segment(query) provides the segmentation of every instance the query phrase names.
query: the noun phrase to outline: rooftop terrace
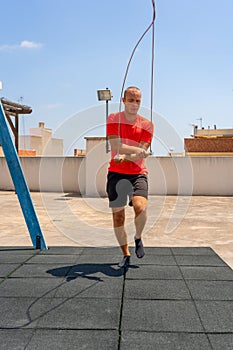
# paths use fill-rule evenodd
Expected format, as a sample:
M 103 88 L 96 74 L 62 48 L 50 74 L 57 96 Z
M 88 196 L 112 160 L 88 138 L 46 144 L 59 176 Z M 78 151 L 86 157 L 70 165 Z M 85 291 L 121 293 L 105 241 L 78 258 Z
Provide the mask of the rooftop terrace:
M 233 270 L 233 238 L 232 234 L 233 212 L 232 197 L 149 196 L 149 215 L 144 237 L 146 256 L 140 260 L 136 258 L 131 246 L 132 260 L 128 272 L 118 268 L 117 264 L 121 257 L 112 229 L 111 217 L 106 198 L 81 197 L 71 193 L 31 193 L 32 197 L 49 250 L 33 250 L 20 207 L 15 193 L 0 191 L 1 215 L 0 250 L 0 348 L 7 350 L 22 349 L 26 350 L 45 349 L 131 350 L 144 349 L 226 350 L 231 349 L 233 341 Z M 127 226 L 131 242 L 133 238 L 133 214 L 131 208 L 127 208 L 128 219 Z

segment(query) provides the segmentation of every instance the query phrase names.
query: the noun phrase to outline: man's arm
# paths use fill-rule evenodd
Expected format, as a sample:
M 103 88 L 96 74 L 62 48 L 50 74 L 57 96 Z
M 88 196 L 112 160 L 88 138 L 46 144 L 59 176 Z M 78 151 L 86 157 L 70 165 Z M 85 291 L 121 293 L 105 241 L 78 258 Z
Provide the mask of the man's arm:
M 111 146 L 111 149 L 115 151 L 117 154 L 115 158 L 116 163 L 120 163 L 124 161 L 136 161 L 139 159 L 145 158 L 149 156 L 151 154 L 146 150 L 149 148 L 150 144 L 146 142 L 140 142 L 139 146 L 138 147 L 134 146 L 131 146 L 124 144 L 121 143 L 119 137 L 114 135 L 110 135 L 108 138 Z
M 117 154 L 132 155 L 133 153 L 134 157 L 134 160 L 136 160 L 135 157 L 137 157 L 137 159 L 144 158 L 147 156 L 146 153 L 147 148 L 148 150 L 149 144 L 149 143 L 144 142 L 140 142 L 139 146 L 132 146 L 121 143 L 121 142 L 120 138 L 116 135 L 109 135 L 108 138 L 112 150 L 116 152 Z

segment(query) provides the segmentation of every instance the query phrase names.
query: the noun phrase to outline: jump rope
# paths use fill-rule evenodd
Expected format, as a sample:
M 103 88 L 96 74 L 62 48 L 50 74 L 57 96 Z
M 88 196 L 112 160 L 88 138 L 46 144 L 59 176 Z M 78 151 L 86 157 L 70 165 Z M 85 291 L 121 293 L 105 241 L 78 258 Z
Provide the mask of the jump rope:
M 151 22 L 142 35 L 134 47 L 127 65 L 124 77 L 121 91 L 119 104 L 118 123 L 118 135 L 120 139 L 120 115 L 122 104 L 122 100 L 126 81 L 131 62 L 133 58 L 137 48 L 145 36 L 149 31 L 151 28 L 152 30 L 151 57 L 151 71 L 150 104 L 150 114 L 151 130 L 152 132 L 153 112 L 153 103 L 154 81 L 154 58 L 155 36 L 155 27 L 156 11 L 155 2 L 156 1 L 152 0 L 152 7 L 153 11 L 152 20 Z M 120 148 L 120 144 L 119 143 L 117 155 L 115 156 L 114 160 L 118 163 L 124 160 L 124 155 L 120 155 L 119 152 Z M 146 157 L 152 154 L 152 147 L 150 142 L 149 150 L 150 151 L 146 153 Z

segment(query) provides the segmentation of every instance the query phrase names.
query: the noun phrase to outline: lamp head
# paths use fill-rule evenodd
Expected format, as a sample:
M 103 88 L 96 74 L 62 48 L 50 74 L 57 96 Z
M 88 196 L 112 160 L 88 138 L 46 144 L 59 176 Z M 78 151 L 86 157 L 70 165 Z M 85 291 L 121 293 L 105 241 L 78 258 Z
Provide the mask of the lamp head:
M 98 98 L 99 101 L 107 101 L 111 100 L 112 97 L 111 90 L 110 91 L 107 87 L 105 90 L 97 90 Z

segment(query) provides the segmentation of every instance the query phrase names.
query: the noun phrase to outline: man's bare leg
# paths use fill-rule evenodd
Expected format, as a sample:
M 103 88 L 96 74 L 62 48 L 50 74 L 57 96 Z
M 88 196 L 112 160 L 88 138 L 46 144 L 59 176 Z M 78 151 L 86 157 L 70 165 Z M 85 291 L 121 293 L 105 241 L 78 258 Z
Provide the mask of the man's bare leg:
M 138 258 L 142 258 L 145 254 L 143 246 L 141 239 L 142 233 L 146 223 L 147 217 L 147 199 L 143 197 L 139 196 L 134 196 L 132 200 L 133 206 L 135 213 L 135 226 L 136 230 L 135 239 L 135 251 Z
M 121 207 L 122 208 L 114 208 L 112 209 L 113 219 L 113 223 L 115 235 L 121 248 L 123 255 L 123 259 L 121 263 L 120 262 L 119 267 L 127 267 L 129 264 L 130 254 L 128 246 L 128 240 L 124 225 L 125 221 L 125 209 Z

